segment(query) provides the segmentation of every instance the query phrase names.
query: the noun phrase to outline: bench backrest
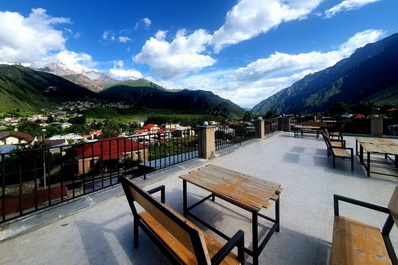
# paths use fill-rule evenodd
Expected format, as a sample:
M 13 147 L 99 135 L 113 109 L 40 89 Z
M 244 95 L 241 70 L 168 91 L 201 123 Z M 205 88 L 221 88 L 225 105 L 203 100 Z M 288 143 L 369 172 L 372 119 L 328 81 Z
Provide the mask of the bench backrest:
M 154 197 L 126 177 L 122 177 L 121 182 L 130 206 L 136 221 L 139 217 L 134 202 L 137 202 L 140 206 L 160 223 L 170 234 L 190 251 L 196 258 L 198 264 L 211 264 L 203 234 L 177 215 L 171 211 Z
M 302 122 L 301 126 L 302 125 L 303 126 L 307 126 L 322 127 L 327 127 L 327 124 L 324 122 Z
M 398 226 L 398 186 L 397 186 L 394 191 L 392 196 L 388 205 L 388 207 L 396 225 Z
M 331 149 L 332 147 L 330 142 L 330 138 L 327 136 L 325 132 L 322 132 L 322 135 L 326 144 L 328 149 Z

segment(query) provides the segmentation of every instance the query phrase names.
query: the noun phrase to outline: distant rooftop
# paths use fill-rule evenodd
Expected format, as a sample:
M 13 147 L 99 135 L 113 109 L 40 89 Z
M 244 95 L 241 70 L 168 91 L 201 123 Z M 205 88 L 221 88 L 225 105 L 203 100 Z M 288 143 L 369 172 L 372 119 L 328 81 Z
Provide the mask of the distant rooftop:
M 349 160 L 337 160 L 335 170 L 326 154 L 326 146 L 323 140 L 312 135 L 295 138 L 291 132 L 280 132 L 262 140 L 253 140 L 223 150 L 212 160 L 197 159 L 148 175 L 146 180 L 140 178 L 136 181 L 147 189 L 162 185 L 166 186 L 166 203 L 182 214 L 182 180 L 178 177 L 209 163 L 275 182 L 280 183 L 283 189 L 281 196 L 281 231 L 273 235 L 260 257 L 260 264 L 290 264 L 294 265 L 329 264 L 332 237 L 333 219 L 333 194 L 338 194 L 381 205 L 386 206 L 393 191 L 398 182 L 398 178 L 372 174 L 369 179 L 356 156 L 355 161 L 355 171 L 351 172 Z M 140 245 L 138 249 L 133 249 L 133 217 L 120 185 L 101 192 L 89 195 L 5 224 L 0 226 L 0 240 L 2 240 L 0 251 L 0 264 L 170 264 L 165 257 L 144 233 L 140 231 Z M 250 246 L 251 236 L 250 221 L 248 213 L 217 198 L 215 202 L 208 201 L 198 209 L 198 213 L 224 232 L 231 235 L 240 229 L 245 231 L 246 246 Z M 340 214 L 378 226 L 384 223 L 386 216 L 344 204 Z M 193 202 L 208 194 L 203 190 L 188 184 L 189 201 Z M 398 246 L 398 230 L 394 227 L 391 236 L 394 246 Z M 355 137 L 346 136 L 347 146 L 355 148 Z M 260 234 L 268 230 L 269 224 L 260 222 Z M 225 242 L 207 228 L 203 229 L 220 241 Z M 263 210 L 263 214 L 273 214 L 274 208 Z M 246 264 L 251 264 L 251 257 L 246 255 Z

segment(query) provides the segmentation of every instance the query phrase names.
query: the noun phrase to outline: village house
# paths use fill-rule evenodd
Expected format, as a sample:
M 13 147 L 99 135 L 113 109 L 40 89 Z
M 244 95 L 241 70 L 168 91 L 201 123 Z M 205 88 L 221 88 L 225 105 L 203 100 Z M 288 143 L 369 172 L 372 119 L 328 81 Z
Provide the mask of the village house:
M 173 134 L 173 137 L 184 137 L 193 136 L 195 135 L 195 131 L 191 129 L 191 127 L 190 126 L 184 127 L 181 126 L 181 127 L 175 129 L 172 134 Z
M 180 124 L 178 123 L 170 123 L 172 124 L 167 123 L 165 124 L 164 124 L 161 126 L 163 129 L 170 130 L 176 129 L 180 127 Z
M 102 161 L 106 162 L 117 161 L 117 162 L 123 159 L 139 162 L 144 162 L 148 161 L 148 147 L 130 139 L 122 137 L 115 137 L 113 138 L 105 138 L 92 143 L 88 143 L 81 147 L 76 148 L 77 155 L 78 161 L 78 170 L 79 174 L 89 173 L 91 169 L 94 168 L 98 161 Z
M 144 129 L 146 130 L 150 133 L 157 133 L 157 131 L 161 128 L 156 124 L 149 124 L 145 126 Z
M 0 145 L 22 145 L 24 146 L 29 145 L 35 141 L 37 141 L 37 138 L 31 135 L 19 132 L 3 132 L 5 133 L 0 133 Z

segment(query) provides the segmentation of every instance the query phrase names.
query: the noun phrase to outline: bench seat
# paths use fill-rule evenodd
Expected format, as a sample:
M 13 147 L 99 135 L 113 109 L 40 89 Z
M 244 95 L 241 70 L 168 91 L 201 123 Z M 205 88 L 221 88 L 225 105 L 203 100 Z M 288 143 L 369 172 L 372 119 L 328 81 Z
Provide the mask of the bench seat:
M 357 265 L 361 264 L 372 265 L 398 265 L 398 260 L 392 243 L 389 235 L 394 225 L 398 225 L 398 186 L 396 186 L 389 203 L 387 207 L 381 206 L 339 195 L 334 194 L 334 220 L 332 246 L 330 260 L 330 265 Z M 340 202 L 353 205 L 369 210 L 373 210 L 381 215 L 388 215 L 382 228 L 377 227 L 346 217 L 340 215 Z
M 196 259 L 192 252 L 191 252 L 166 229 L 151 215 L 148 212 L 144 211 L 139 214 L 142 219 L 152 230 L 158 237 L 162 239 L 163 243 L 169 247 L 173 253 L 177 256 L 182 260 L 184 264 L 196 264 Z M 207 248 L 209 252 L 210 257 L 213 257 L 223 246 L 223 245 L 191 222 L 187 219 L 169 207 L 167 208 L 175 213 L 179 217 L 186 222 L 191 226 L 196 228 L 199 231 L 203 233 Z M 236 254 L 230 252 L 228 255 L 220 264 L 229 265 L 241 264 L 237 260 L 238 258 Z
M 349 152 L 345 149 L 334 147 L 332 147 L 331 150 L 332 151 L 334 156 L 342 158 L 351 158 L 351 156 L 352 156 L 350 152 Z
M 379 228 L 348 218 L 341 216 L 335 216 L 334 220 L 332 253 L 331 260 L 331 265 L 367 264 L 377 265 L 380 264 L 386 265 L 392 263 L 385 245 L 383 237 Z

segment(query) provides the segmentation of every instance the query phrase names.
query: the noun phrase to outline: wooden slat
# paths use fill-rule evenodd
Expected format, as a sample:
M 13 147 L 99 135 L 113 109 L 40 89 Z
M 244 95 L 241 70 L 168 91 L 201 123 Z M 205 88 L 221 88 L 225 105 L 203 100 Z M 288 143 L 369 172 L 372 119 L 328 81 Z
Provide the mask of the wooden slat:
M 281 184 L 258 178 L 244 174 L 228 169 L 220 167 L 210 164 L 209 164 L 205 167 L 208 168 L 212 168 L 218 171 L 223 172 L 227 172 L 231 174 L 238 175 L 240 175 L 244 177 L 249 177 L 251 182 L 256 184 L 261 185 L 264 187 L 271 187 L 275 189 L 275 191 L 282 192 Z
M 276 194 L 282 191 L 279 184 L 261 179 L 252 177 L 238 172 L 212 165 L 209 165 L 179 177 L 202 188 L 207 190 L 224 199 L 249 210 L 259 211 L 263 207 L 267 208 L 271 205 L 269 199 L 278 200 L 279 196 Z
M 343 147 L 343 142 L 339 141 L 330 141 L 332 147 Z
M 388 205 L 388 207 L 397 227 L 398 227 L 398 186 L 397 186 L 394 191 L 392 196 Z
M 351 158 L 351 154 L 344 149 L 332 148 L 332 150 L 335 155 L 335 156 L 340 157 L 342 157 Z
M 361 144 L 366 152 L 372 153 L 389 154 L 394 155 L 398 155 L 398 146 L 394 145 L 379 144 L 365 143 L 361 143 Z
M 183 244 L 179 241 L 160 223 L 151 215 L 146 211 L 139 214 L 142 219 L 151 229 L 158 237 L 162 239 L 163 243 L 178 257 L 182 260 L 184 264 L 197 264 L 197 261 L 193 253 Z M 210 257 L 212 257 L 222 248 L 222 244 L 210 236 L 205 232 L 185 218 L 181 216 L 179 218 L 184 218 L 187 223 L 196 229 L 203 234 L 205 243 L 207 247 Z M 231 253 L 220 263 L 226 265 L 231 265 L 240 264 L 237 260 L 237 254 Z M 179 214 L 170 208 L 174 212 L 179 215 Z
M 346 265 L 369 264 L 375 265 L 382 264 L 391 264 L 391 261 L 389 257 L 380 231 L 378 228 L 347 218 L 335 215 L 333 235 L 333 242 L 331 256 L 331 265 Z
M 392 146 L 396 146 L 398 145 L 397 143 L 392 141 L 388 139 L 380 138 L 362 137 L 356 137 L 355 139 L 360 143 L 378 144 L 388 145 Z
M 156 219 L 175 237 L 184 245 L 190 250 L 188 251 L 194 252 L 194 247 L 192 243 L 191 236 L 187 231 L 175 222 L 152 203 L 145 198 L 135 190 L 131 187 L 129 187 L 132 195 L 135 201 L 151 215 Z M 154 201 L 156 199 L 153 197 Z M 184 219 L 179 218 L 182 220 Z
M 221 185 L 233 185 L 239 187 L 246 188 L 246 187 L 261 194 L 261 198 L 268 200 L 270 198 L 274 200 L 278 199 L 276 191 L 280 192 L 282 188 L 274 188 L 256 180 L 252 177 L 235 174 L 229 174 L 221 170 L 217 170 L 205 168 L 203 168 L 195 172 L 190 172 L 193 174 L 199 174 L 203 178 L 210 181 L 215 181 Z
M 271 204 L 266 200 L 252 196 L 242 190 L 237 190 L 235 185 L 226 185 L 226 182 L 220 184 L 212 183 L 210 178 L 206 179 L 201 176 L 196 172 L 191 172 L 188 176 L 186 175 L 180 177 L 198 186 L 213 193 L 218 196 L 232 203 L 252 211 L 259 211 L 263 207 L 269 207 Z

